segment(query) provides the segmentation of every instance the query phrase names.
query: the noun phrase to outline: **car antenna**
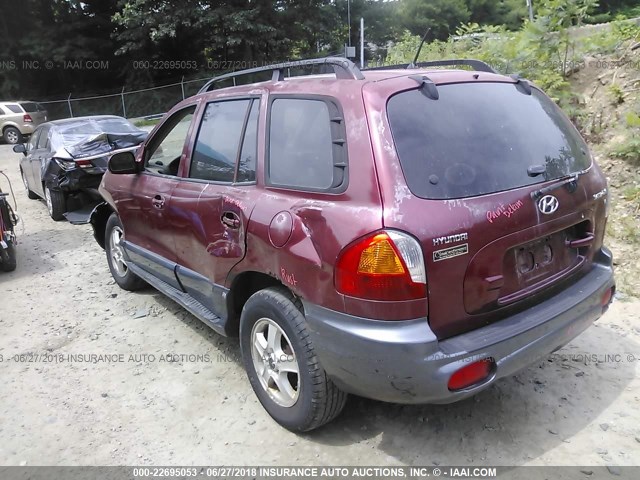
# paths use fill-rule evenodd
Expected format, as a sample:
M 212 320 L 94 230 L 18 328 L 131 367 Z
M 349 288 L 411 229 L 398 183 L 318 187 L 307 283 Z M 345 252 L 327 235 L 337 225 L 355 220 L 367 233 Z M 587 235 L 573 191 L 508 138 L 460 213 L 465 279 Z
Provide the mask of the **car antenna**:
M 429 27 L 423 36 L 415 56 L 413 62 L 408 65 L 407 68 L 408 69 L 416 68 L 415 67 L 418 61 L 419 55 L 421 51 L 422 47 L 425 42 L 427 36 L 431 30 L 431 27 Z

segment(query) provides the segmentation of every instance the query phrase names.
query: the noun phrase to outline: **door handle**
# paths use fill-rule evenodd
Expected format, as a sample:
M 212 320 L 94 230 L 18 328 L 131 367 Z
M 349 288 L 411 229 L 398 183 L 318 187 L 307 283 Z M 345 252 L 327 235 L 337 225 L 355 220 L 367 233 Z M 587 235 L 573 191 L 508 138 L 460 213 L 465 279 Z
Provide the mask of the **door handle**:
M 240 219 L 236 213 L 227 211 L 222 214 L 221 220 L 223 224 L 232 229 L 237 229 L 240 227 L 241 223 Z
M 165 202 L 165 198 L 161 195 L 155 195 L 152 200 L 152 205 L 156 208 L 161 210 L 164 206 Z
M 590 233 L 586 233 L 586 236 L 582 238 L 574 240 L 566 240 L 565 245 L 571 248 L 579 248 L 588 246 L 592 244 L 594 239 L 594 234 L 589 232 Z

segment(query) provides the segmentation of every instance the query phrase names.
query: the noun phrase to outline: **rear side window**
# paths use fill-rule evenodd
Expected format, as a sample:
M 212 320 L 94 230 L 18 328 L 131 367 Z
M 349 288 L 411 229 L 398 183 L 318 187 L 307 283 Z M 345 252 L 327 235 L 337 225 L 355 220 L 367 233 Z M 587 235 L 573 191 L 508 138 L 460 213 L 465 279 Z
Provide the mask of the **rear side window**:
M 204 113 L 193 155 L 189 174 L 190 178 L 221 182 L 233 182 L 236 169 L 236 161 L 246 117 L 251 100 L 243 99 L 209 103 Z
M 275 98 L 271 104 L 269 133 L 268 164 L 268 181 L 271 185 L 289 187 L 306 190 L 323 191 L 335 190 L 346 185 L 346 148 L 343 118 L 338 107 L 334 102 L 322 99 Z
M 12 104 L 8 104 L 4 106 L 13 113 L 15 113 L 19 114 L 24 113 L 22 109 L 19 105 Z
M 419 197 L 433 199 L 463 198 L 506 190 L 542 182 L 578 172 L 589 167 L 591 162 L 586 145 L 577 131 L 550 99 L 534 88 L 531 95 L 523 93 L 510 83 L 464 83 L 438 86 L 439 100 L 432 100 L 417 90 L 402 92 L 390 98 L 387 105 L 388 118 L 397 151 L 407 184 L 413 194 Z M 547 168 L 543 175 L 532 177 L 527 174 L 528 167 L 535 165 Z

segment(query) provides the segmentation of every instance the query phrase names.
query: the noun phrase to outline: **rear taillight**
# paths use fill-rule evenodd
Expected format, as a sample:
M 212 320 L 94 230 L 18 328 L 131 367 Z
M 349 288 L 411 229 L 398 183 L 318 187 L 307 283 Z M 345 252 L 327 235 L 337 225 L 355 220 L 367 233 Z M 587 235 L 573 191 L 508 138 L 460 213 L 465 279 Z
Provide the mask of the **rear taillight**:
M 450 378 L 448 385 L 448 389 L 452 391 L 464 389 L 480 383 L 488 378 L 493 373 L 495 366 L 495 362 L 491 359 L 484 359 L 470 364 L 456 371 Z
M 76 165 L 81 168 L 88 168 L 93 166 L 92 162 L 89 160 L 75 160 Z
M 23 117 L 23 122 L 27 123 L 31 123 L 33 122 L 32 117 L 28 114 L 24 114 Z
M 346 247 L 340 255 L 336 264 L 335 275 L 336 288 L 342 294 L 359 298 L 384 301 L 399 301 L 426 298 L 426 275 L 422 251 L 419 243 L 412 237 L 403 233 L 394 231 L 380 231 L 372 234 Z

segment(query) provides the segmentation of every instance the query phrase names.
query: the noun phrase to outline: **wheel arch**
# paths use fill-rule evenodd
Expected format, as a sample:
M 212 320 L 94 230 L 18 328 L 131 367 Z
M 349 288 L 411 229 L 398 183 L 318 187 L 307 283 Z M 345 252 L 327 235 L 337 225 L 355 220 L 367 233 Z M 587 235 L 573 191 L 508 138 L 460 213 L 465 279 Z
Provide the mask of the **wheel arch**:
M 112 213 L 116 213 L 114 209 L 106 202 L 102 202 L 95 207 L 91 215 L 90 220 L 93 230 L 95 239 L 102 249 L 105 249 L 105 241 L 106 225 L 108 220 Z
M 239 274 L 233 278 L 226 300 L 227 304 L 228 317 L 225 329 L 228 336 L 239 336 L 240 317 L 243 308 L 248 299 L 255 293 L 266 288 L 273 287 L 283 287 L 290 291 L 290 289 L 276 278 L 270 275 L 261 272 L 253 271 L 246 271 Z
M 22 135 L 25 135 L 20 132 L 20 128 L 19 128 L 18 124 L 17 124 L 13 122 L 8 122 L 3 125 L 2 129 L 3 135 L 7 128 L 13 128 L 17 129 Z

